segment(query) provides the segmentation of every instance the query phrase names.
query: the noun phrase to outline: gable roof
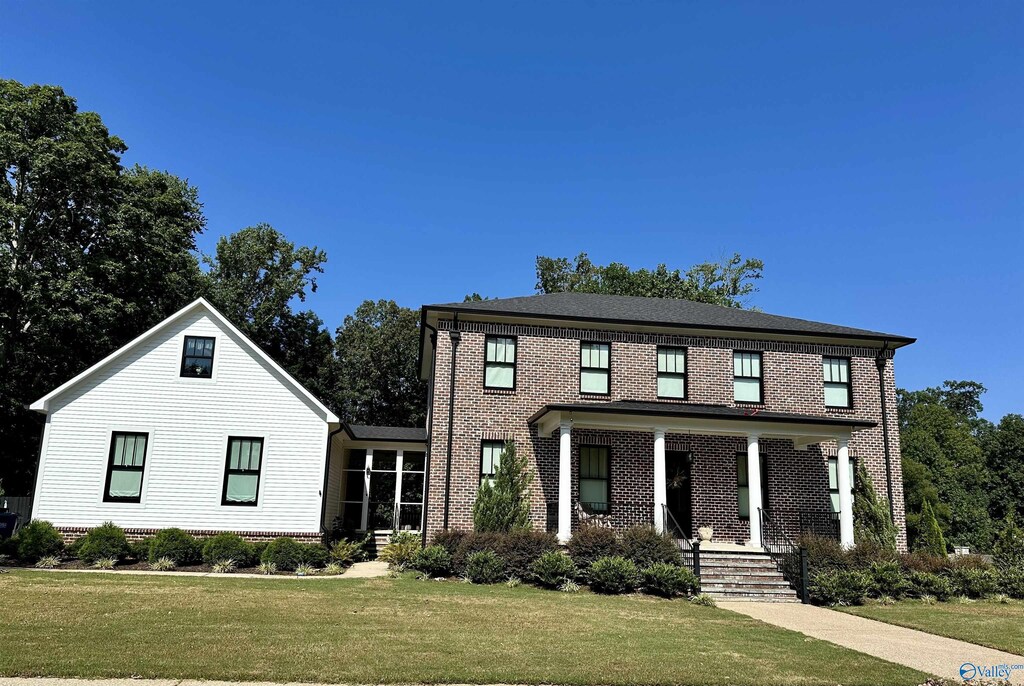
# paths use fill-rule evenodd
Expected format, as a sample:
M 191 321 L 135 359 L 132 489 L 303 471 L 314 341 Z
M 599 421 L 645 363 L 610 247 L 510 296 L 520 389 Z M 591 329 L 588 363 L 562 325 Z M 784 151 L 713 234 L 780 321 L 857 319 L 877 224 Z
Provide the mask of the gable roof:
M 217 324 L 236 336 L 252 356 L 267 363 L 273 370 L 281 375 L 285 381 L 299 396 L 308 400 L 315 406 L 327 423 L 337 424 L 341 422 L 335 414 L 234 325 L 204 298 L 199 298 L 79 374 L 31 404 L 29 409 L 44 413 L 48 413 L 50 402 L 141 344 L 157 335 L 181 319 L 197 310 L 202 310 L 212 318 Z
M 916 339 L 898 335 L 741 309 L 677 299 L 566 292 L 471 302 L 424 305 L 424 312 L 430 310 L 472 314 L 515 316 L 521 317 L 621 324 L 679 327 L 729 331 L 736 331 L 888 341 L 896 347 L 913 343 Z

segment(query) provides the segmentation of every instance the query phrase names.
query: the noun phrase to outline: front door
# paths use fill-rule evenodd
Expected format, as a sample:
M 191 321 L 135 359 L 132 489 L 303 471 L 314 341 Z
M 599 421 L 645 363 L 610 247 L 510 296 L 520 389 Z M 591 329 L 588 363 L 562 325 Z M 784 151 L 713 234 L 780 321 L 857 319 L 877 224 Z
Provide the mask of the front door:
M 666 483 L 667 508 L 681 531 L 670 532 L 688 538 L 692 538 L 692 456 L 690 452 L 676 451 L 667 451 L 665 456 L 666 462 Z M 669 525 L 670 529 L 676 528 L 670 518 Z

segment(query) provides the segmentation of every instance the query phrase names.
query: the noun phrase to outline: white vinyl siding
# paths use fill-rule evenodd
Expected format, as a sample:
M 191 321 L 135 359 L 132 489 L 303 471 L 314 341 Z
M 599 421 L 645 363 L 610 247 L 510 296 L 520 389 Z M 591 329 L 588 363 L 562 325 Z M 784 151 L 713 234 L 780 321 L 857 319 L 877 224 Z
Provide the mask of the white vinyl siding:
M 734 365 L 734 401 L 739 402 L 748 402 L 757 403 L 762 402 L 762 358 L 760 353 L 737 352 L 733 353 Z
M 125 528 L 155 528 L 316 533 L 320 531 L 323 479 L 328 425 L 313 403 L 284 382 L 266 361 L 258 358 L 243 342 L 201 310 L 195 310 L 53 399 L 45 435 L 32 516 L 66 527 L 93 527 L 109 520 Z M 141 503 L 103 502 L 111 436 L 113 431 L 148 433 Z M 257 506 L 223 506 L 226 455 L 230 436 L 263 436 Z M 213 378 L 200 379 L 180 377 L 185 334 L 217 339 Z
M 511 389 L 515 386 L 516 350 L 517 344 L 516 337 L 487 336 L 485 344 L 485 373 L 484 384 L 486 388 Z
M 823 357 L 824 398 L 826 407 L 834 407 L 847 408 L 851 406 L 851 387 L 849 371 L 849 360 L 844 358 L 835 358 Z
M 659 397 L 685 399 L 686 381 L 686 352 L 684 348 L 663 347 L 659 346 L 657 350 L 657 393 Z
M 583 393 L 601 394 L 608 395 L 610 388 L 610 343 L 597 343 L 581 342 L 581 354 L 580 389 Z

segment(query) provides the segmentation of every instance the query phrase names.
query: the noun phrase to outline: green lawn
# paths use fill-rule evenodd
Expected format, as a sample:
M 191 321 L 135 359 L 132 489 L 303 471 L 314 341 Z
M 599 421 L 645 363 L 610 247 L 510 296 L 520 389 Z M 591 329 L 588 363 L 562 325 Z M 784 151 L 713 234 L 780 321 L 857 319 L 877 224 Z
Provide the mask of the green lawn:
M 364 683 L 404 682 L 615 684 L 921 684 L 924 674 L 718 609 L 645 597 L 603 597 L 587 593 L 566 594 L 525 587 L 487 587 L 406 579 L 278 580 L 54 573 L 16 571 L 0 576 L 0 621 L 4 628 L 0 649 L 0 675 L 101 677 L 116 676 Z
M 842 609 L 846 612 L 893 624 L 991 647 L 1024 656 L 1024 602 L 1014 601 L 1003 603 L 992 601 L 977 601 L 964 604 L 953 602 L 937 603 L 929 605 L 916 600 L 905 600 L 889 606 L 874 604 Z

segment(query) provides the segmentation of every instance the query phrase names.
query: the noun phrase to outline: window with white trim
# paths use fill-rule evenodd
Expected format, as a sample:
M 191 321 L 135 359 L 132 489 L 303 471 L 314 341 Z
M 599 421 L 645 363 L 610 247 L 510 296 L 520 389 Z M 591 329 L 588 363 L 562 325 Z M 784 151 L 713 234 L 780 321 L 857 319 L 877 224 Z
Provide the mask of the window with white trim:
M 137 503 L 141 502 L 141 493 L 148 440 L 148 433 L 134 432 L 112 432 L 104 494 L 104 501 Z
M 215 341 L 214 337 L 185 336 L 180 376 L 194 378 L 211 378 L 213 365 Z
M 257 501 L 262 462 L 263 439 L 254 437 L 229 437 L 228 442 L 222 505 L 241 505 L 256 506 Z

